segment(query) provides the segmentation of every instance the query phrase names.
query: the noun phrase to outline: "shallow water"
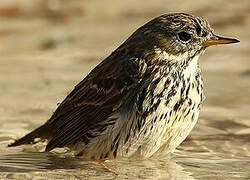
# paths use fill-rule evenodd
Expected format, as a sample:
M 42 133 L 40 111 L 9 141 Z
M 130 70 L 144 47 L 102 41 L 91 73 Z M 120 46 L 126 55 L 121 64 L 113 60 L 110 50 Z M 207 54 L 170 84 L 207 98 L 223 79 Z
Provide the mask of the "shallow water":
M 161 5 L 166 1 L 157 0 L 157 3 L 147 2 L 143 3 L 133 2 L 126 4 L 120 3 L 112 4 L 110 0 L 103 4 L 96 1 L 90 3 L 72 4 L 62 1 L 57 10 L 46 9 L 46 5 L 42 6 L 31 3 L 25 11 L 20 11 L 16 14 L 11 10 L 12 15 L 8 17 L 2 14 L 0 3 L 0 67 L 0 123 L 0 179 L 189 179 L 250 179 L 250 63 L 250 38 L 249 34 L 250 26 L 250 1 L 208 1 L 195 1 L 188 3 L 172 3 L 165 7 Z M 180 11 L 186 11 L 186 7 L 191 7 L 188 12 L 205 17 L 211 23 L 218 34 L 236 37 L 241 40 L 241 43 L 222 47 L 211 47 L 199 61 L 203 72 L 206 99 L 198 123 L 187 140 L 182 143 L 173 154 L 161 158 L 139 161 L 131 160 L 107 161 L 106 165 L 119 174 L 118 176 L 105 170 L 102 166 L 95 162 L 85 161 L 79 158 L 72 157 L 70 153 L 47 153 L 41 152 L 44 146 L 40 144 L 33 146 L 25 146 L 14 148 L 7 148 L 7 144 L 45 122 L 55 109 L 58 102 L 62 101 L 66 94 L 99 62 L 104 58 L 142 24 L 151 18 L 167 12 Z

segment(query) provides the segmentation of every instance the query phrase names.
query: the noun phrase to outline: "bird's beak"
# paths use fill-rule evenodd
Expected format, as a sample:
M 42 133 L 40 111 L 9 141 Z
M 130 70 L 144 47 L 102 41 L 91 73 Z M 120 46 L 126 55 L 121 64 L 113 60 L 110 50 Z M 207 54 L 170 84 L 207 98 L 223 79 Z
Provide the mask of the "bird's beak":
M 221 37 L 216 35 L 212 35 L 210 39 L 207 40 L 202 43 L 203 46 L 209 46 L 213 45 L 226 44 L 236 43 L 240 42 L 239 40 L 230 38 Z

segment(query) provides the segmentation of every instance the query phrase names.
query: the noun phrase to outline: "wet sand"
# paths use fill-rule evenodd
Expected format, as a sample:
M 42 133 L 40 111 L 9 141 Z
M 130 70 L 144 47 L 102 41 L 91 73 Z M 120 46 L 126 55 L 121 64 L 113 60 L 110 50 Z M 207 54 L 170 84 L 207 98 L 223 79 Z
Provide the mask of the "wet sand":
M 65 1 L 47 1 L 48 4 L 29 1 L 29 6 L 21 4 L 6 5 L 0 2 L 0 92 L 1 96 L 0 105 L 0 179 L 109 179 L 113 178 L 120 179 L 245 179 L 250 178 L 250 73 L 250 1 L 236 1 L 230 0 L 214 1 L 190 1 L 186 2 L 178 1 L 170 3 L 162 0 L 152 1 L 130 1 L 115 3 L 110 1 L 100 2 L 95 0 L 90 2 L 85 1 L 72 3 Z M 5 147 L 14 139 L 19 138 L 44 122 L 51 116 L 57 105 L 89 71 L 121 44 L 131 33 L 144 23 L 157 16 L 171 12 L 185 12 L 201 16 L 207 19 L 218 34 L 237 38 L 242 42 L 233 45 L 210 47 L 200 59 L 200 64 L 203 74 L 206 99 L 197 125 L 188 138 L 172 155 L 159 159 L 151 159 L 143 161 L 108 161 L 106 165 L 119 173 L 119 177 L 105 171 L 101 166 L 94 162 L 87 162 L 74 158 L 67 154 L 40 153 L 42 145 L 11 148 Z M 6 7 L 11 8 L 6 12 Z

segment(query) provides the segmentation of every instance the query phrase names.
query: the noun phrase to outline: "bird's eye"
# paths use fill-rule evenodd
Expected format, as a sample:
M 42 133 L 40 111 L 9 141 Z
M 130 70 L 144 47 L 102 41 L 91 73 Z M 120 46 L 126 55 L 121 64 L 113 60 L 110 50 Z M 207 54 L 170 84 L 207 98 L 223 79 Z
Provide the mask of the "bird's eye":
M 183 31 L 183 32 L 178 33 L 177 36 L 179 39 L 180 40 L 185 43 L 189 42 L 191 39 L 191 35 L 188 33 Z

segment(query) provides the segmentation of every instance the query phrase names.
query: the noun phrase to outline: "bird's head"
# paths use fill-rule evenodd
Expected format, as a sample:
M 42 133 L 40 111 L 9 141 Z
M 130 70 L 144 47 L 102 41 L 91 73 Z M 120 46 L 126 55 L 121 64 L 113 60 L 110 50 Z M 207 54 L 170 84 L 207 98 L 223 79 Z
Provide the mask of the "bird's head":
M 135 53 L 142 53 L 142 49 L 145 50 L 144 53 L 155 51 L 167 53 L 169 56 L 176 57 L 180 57 L 176 59 L 183 59 L 182 56 L 184 57 L 198 55 L 206 49 L 206 47 L 213 45 L 236 43 L 240 41 L 234 39 L 221 37 L 214 34 L 213 30 L 210 26 L 207 21 L 202 18 L 196 17 L 195 16 L 183 13 L 173 13 L 171 14 L 166 14 L 156 18 L 147 23 L 138 29 L 125 43 L 132 45 L 131 49 L 135 49 Z

